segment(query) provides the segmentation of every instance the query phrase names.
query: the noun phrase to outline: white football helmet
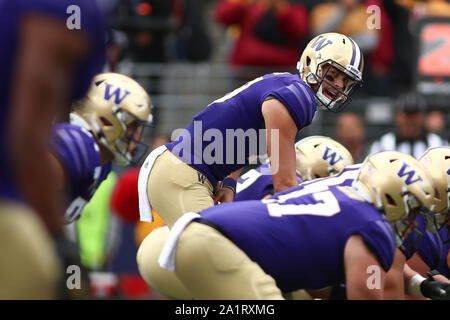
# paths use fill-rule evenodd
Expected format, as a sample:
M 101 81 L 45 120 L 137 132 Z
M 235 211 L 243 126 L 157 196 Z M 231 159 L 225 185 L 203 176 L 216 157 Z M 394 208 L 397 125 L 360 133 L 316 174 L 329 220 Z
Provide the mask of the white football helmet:
M 316 102 L 320 108 L 329 110 L 335 112 L 339 112 L 351 101 L 350 97 L 356 88 L 362 85 L 362 75 L 364 64 L 363 54 L 354 40 L 347 36 L 337 33 L 326 33 L 317 36 L 310 41 L 303 52 L 297 66 L 301 79 L 311 87 L 315 93 Z M 346 79 L 342 90 L 333 85 L 333 78 L 332 74 L 336 69 L 346 75 Z M 328 87 L 332 90 L 324 89 L 323 85 L 324 81 Z
M 433 211 L 434 183 L 428 171 L 423 164 L 413 157 L 407 154 L 396 151 L 382 151 L 368 156 L 361 166 L 357 179 L 355 180 L 354 187 L 364 192 L 378 209 L 385 214 L 387 220 L 391 222 L 395 222 L 408 217 L 413 210 L 421 209 L 425 212 Z
M 427 229 L 433 232 L 437 232 L 441 228 L 447 224 L 450 217 L 449 211 L 450 209 L 450 147 L 446 146 L 430 148 L 429 147 L 419 159 L 427 168 L 433 180 L 435 188 L 435 192 L 433 200 L 434 208 L 433 212 L 434 214 L 426 216 L 427 220 Z
M 86 96 L 73 104 L 73 112 L 77 115 L 82 117 L 89 125 L 90 129 L 100 143 L 114 154 L 114 162 L 123 166 L 129 165 L 133 158 L 128 149 L 131 142 L 143 145 L 140 141 L 142 137 L 142 133 L 145 127 L 150 125 L 152 121 L 151 109 L 152 105 L 150 98 L 145 89 L 134 80 L 124 75 L 116 73 L 102 73 L 94 77 L 90 88 Z
M 407 154 L 396 151 L 384 151 L 368 156 L 361 167 L 357 178 L 352 185 L 356 189 L 374 204 L 377 209 L 384 215 L 386 219 L 392 223 L 394 232 L 396 238 L 397 246 L 404 249 L 410 246 L 405 240 L 410 234 L 415 238 L 413 242 L 420 238 L 422 233 L 415 225 L 415 219 L 418 213 L 429 214 L 433 209 L 434 184 L 428 171 L 423 164 L 413 157 Z M 413 231 L 416 235 L 412 235 Z
M 295 144 L 296 154 L 296 167 L 297 173 L 301 176 L 304 181 L 326 177 L 340 173 L 344 168 L 345 166 L 353 164 L 353 158 L 349 151 L 341 144 L 331 138 L 323 136 L 310 136 L 299 141 Z

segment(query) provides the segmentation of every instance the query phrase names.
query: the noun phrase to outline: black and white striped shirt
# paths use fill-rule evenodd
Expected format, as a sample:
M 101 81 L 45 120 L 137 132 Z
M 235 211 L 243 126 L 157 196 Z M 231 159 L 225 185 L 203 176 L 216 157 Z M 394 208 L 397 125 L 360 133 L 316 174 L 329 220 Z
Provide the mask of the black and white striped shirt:
M 419 158 L 428 148 L 432 147 L 449 146 L 448 142 L 436 134 L 432 133 L 428 133 L 424 139 L 417 140 L 413 141 L 398 141 L 398 140 L 394 132 L 389 132 L 381 137 L 380 139 L 373 142 L 369 151 L 369 155 L 381 151 L 387 151 L 394 150 L 409 154 L 415 157 L 415 158 Z

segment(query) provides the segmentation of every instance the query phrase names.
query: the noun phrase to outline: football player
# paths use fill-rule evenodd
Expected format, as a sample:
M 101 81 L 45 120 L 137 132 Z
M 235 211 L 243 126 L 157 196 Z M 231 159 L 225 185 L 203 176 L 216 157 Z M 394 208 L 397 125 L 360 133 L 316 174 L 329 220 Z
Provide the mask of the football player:
M 84 95 L 94 75 L 101 71 L 105 60 L 105 33 L 102 15 L 94 1 L 82 0 L 76 2 L 68 0 L 0 0 L 0 112 L 0 193 L 0 252 L 3 257 L 0 267 L 0 299 L 49 299 L 57 297 L 56 283 L 63 278 L 50 234 L 56 239 L 62 235 L 61 211 L 63 207 L 59 202 L 51 174 L 51 165 L 48 160 L 48 135 L 54 118 L 61 107 Z
M 299 183 L 305 181 L 336 174 L 342 171 L 345 166 L 353 164 L 353 159 L 349 152 L 339 143 L 327 137 L 317 136 L 311 136 L 298 141 L 295 146 L 296 150 L 296 161 L 297 175 Z M 138 266 L 141 274 L 153 288 L 168 297 L 186 300 L 193 298 L 173 274 L 161 268 L 157 263 L 157 259 L 160 254 L 163 245 L 169 233 L 169 227 L 163 226 L 151 232 L 153 233 L 145 238 L 145 244 L 139 249 L 137 257 Z M 259 200 L 271 196 L 273 192 L 273 184 L 271 175 L 265 175 L 264 172 L 270 172 L 268 162 L 259 167 L 251 170 L 239 178 L 240 183 L 238 183 L 235 201 L 252 200 Z M 347 168 L 347 170 L 356 172 L 357 168 Z M 348 177 L 352 174 L 347 173 L 344 177 Z
M 276 192 L 298 185 L 294 144 L 296 135 L 302 128 L 310 124 L 318 106 L 322 109 L 338 112 L 348 103 L 353 92 L 362 82 L 363 56 L 356 43 L 344 34 L 328 33 L 316 37 L 307 45 L 298 63 L 299 74 L 279 73 L 265 75 L 247 83 L 241 87 L 214 101 L 205 109 L 194 117 L 192 121 L 176 140 L 153 151 L 148 157 L 141 169 L 140 176 L 139 190 L 141 220 L 152 222 L 151 207 L 162 217 L 169 227 L 184 213 L 188 211 L 198 212 L 219 202 L 233 202 L 237 180 L 243 167 L 249 164 L 249 158 L 268 153 L 270 161 L 273 184 Z M 255 133 L 254 139 L 246 136 L 247 133 Z M 244 134 L 243 141 L 237 137 L 240 133 Z
M 53 159 L 58 176 L 59 186 L 67 195 L 68 207 L 65 214 L 65 222 L 70 223 L 79 219 L 84 207 L 91 198 L 101 183 L 107 176 L 111 169 L 111 162 L 124 166 L 129 165 L 132 161 L 139 162 L 133 155 L 142 137 L 144 129 L 151 124 L 151 110 L 152 106 L 150 98 L 146 91 L 134 80 L 124 75 L 116 73 L 103 73 L 95 76 L 87 95 L 73 104 L 73 111 L 70 115 L 70 123 L 63 123 L 55 125 L 52 131 L 51 140 Z
M 295 144 L 296 154 L 296 172 L 299 183 L 336 174 L 342 171 L 344 167 L 353 164 L 353 158 L 347 149 L 339 143 L 328 137 L 320 136 L 310 136 L 299 141 Z M 236 190 L 237 192 L 234 201 L 255 200 L 269 197 L 274 194 L 273 187 L 273 183 L 271 175 L 263 174 L 266 172 L 270 172 L 269 163 L 265 163 L 255 169 L 252 169 L 240 177 L 239 177 Z
M 318 179 L 307 184 L 292 188 L 265 200 L 225 204 L 207 209 L 199 214 L 192 212 L 184 214 L 173 227 L 159 259 L 161 266 L 174 272 L 196 299 L 283 299 L 282 293 L 304 288 L 317 289 L 346 282 L 348 299 L 382 299 L 385 274 L 391 265 L 396 247 L 396 238 L 402 241 L 411 230 L 411 225 L 406 223 L 402 229 L 391 227 L 394 223 L 414 219 L 419 210 L 428 211 L 432 205 L 434 185 L 423 166 L 411 156 L 397 152 L 381 152 L 368 157 L 362 165 L 352 186 L 330 186 L 326 182 L 335 178 Z M 367 269 L 375 273 L 376 280 L 371 283 Z
M 416 252 L 412 258 L 407 261 L 405 276 L 405 284 L 407 293 L 417 296 L 422 296 L 434 299 L 450 299 L 450 235 L 449 231 L 450 227 L 450 147 L 443 147 L 429 148 L 419 159 L 428 169 L 434 181 L 436 192 L 433 200 L 435 214 L 428 216 L 423 220 L 422 216 L 419 225 L 424 232 L 424 236 L 419 241 Z M 437 281 L 442 282 L 441 286 Z

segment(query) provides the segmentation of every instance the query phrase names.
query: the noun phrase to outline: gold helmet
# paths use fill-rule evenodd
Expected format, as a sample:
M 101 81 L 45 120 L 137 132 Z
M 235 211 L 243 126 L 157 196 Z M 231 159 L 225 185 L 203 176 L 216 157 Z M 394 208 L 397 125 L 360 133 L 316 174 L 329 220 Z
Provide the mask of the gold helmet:
M 434 208 L 432 216 L 426 216 L 430 219 L 427 222 L 427 228 L 431 231 L 435 232 L 446 223 L 446 219 L 449 219 L 450 201 L 450 147 L 446 146 L 431 148 L 426 150 L 424 154 L 420 156 L 419 161 L 423 163 L 427 168 L 434 182 L 435 192 L 433 200 Z
M 301 79 L 312 88 L 314 88 L 316 101 L 320 108 L 329 110 L 335 112 L 339 112 L 351 101 L 350 97 L 356 88 L 362 85 L 362 75 L 364 64 L 364 60 L 363 55 L 355 41 L 349 37 L 345 35 L 337 33 L 326 33 L 317 36 L 310 41 L 303 52 L 297 66 Z M 334 80 L 330 73 L 333 67 L 347 76 L 342 90 L 335 87 L 332 83 Z M 332 92 L 324 91 L 323 82 L 327 83 L 328 87 L 333 87 Z
M 426 212 L 432 211 L 433 205 L 434 185 L 429 173 L 423 164 L 413 157 L 407 154 L 396 151 L 384 151 L 373 154 L 367 157 L 363 163 L 354 184 L 355 188 L 362 191 L 378 209 L 385 214 L 387 220 L 393 223 L 409 217 L 412 210 Z
M 320 136 L 310 136 L 299 141 L 295 144 L 296 154 L 296 164 L 297 172 L 305 182 L 311 179 L 327 177 L 331 175 L 337 174 L 343 170 L 345 166 L 353 164 L 353 158 L 349 151 L 342 145 L 336 141 L 328 137 Z
M 145 89 L 134 80 L 124 75 L 116 73 L 103 73 L 95 76 L 87 94 L 84 98 L 74 103 L 73 110 L 75 114 L 82 117 L 88 124 L 90 129 L 102 145 L 112 152 L 114 159 L 113 161 L 120 165 L 128 165 L 132 159 L 132 155 L 129 151 L 129 145 L 132 141 L 137 144 L 141 144 L 142 130 L 152 122 L 152 117 L 151 112 L 152 104 L 150 98 Z

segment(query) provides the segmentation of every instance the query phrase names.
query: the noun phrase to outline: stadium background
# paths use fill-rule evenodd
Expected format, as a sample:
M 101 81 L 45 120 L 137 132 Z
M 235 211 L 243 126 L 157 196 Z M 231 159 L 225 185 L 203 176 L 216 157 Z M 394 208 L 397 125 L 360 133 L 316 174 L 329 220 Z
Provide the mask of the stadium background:
M 107 13 L 112 27 L 108 44 L 108 65 L 104 69 L 126 74 L 138 80 L 149 92 L 153 103 L 154 125 L 145 139 L 151 146 L 160 135 L 170 138 L 173 130 L 185 127 L 195 115 L 212 101 L 235 89 L 249 80 L 270 72 L 297 72 L 294 66 L 265 66 L 233 65 L 227 61 L 239 33 L 239 26 L 224 26 L 217 21 L 214 14 L 220 0 L 162 0 L 156 1 L 134 0 L 97 0 Z M 406 1 L 363 1 L 359 1 L 364 8 L 371 4 L 379 4 L 386 12 L 388 19 L 382 21 L 380 32 L 384 32 L 382 50 L 391 57 L 386 64 L 386 72 L 379 75 L 371 65 L 370 52 L 365 52 L 365 63 L 364 86 L 354 95 L 353 102 L 344 110 L 359 114 L 366 130 L 364 139 L 364 150 L 368 150 L 370 143 L 385 133 L 394 130 L 394 102 L 396 97 L 404 92 L 418 90 L 425 94 L 430 111 L 440 111 L 445 121 L 439 134 L 447 140 L 450 136 L 448 104 L 450 66 L 441 65 L 438 75 L 419 67 L 423 50 L 434 50 L 426 46 L 427 38 L 421 35 L 427 23 L 439 22 L 450 26 L 450 4 L 445 1 Z M 108 204 L 116 183 L 125 169 L 115 168 L 116 175 L 103 184 L 77 225 L 83 263 L 90 273 L 92 298 L 163 299 L 144 283 L 138 274 L 135 259 L 137 226 L 135 221 L 116 215 Z M 312 124 L 299 134 L 299 138 L 311 135 L 325 135 L 336 139 L 336 123 L 338 115 L 326 112 L 318 112 Z M 291 0 L 290 3 L 302 3 L 310 14 L 315 7 L 325 2 L 340 3 L 346 1 L 302 1 Z M 450 30 L 441 36 L 445 47 L 437 53 L 449 57 L 450 51 L 444 44 L 450 44 Z M 311 33 L 300 40 L 298 53 L 313 36 Z

